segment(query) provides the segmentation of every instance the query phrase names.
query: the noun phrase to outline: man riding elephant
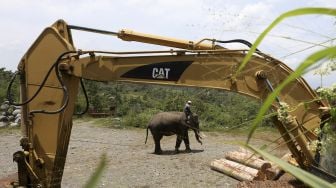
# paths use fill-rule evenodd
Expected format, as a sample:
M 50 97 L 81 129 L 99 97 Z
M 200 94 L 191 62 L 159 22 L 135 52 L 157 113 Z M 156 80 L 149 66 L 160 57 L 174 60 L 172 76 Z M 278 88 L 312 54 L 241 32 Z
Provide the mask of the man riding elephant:
M 186 103 L 183 111 L 184 111 L 186 118 L 186 122 L 189 124 L 190 115 L 192 115 L 191 108 L 191 103 L 193 103 L 189 100 L 190 101 L 186 101 L 188 102 Z
M 176 134 L 177 136 L 175 148 L 175 152 L 178 153 L 181 142 L 184 141 L 187 153 L 191 151 L 189 141 L 188 130 L 191 129 L 194 131 L 195 135 L 197 141 L 202 144 L 201 139 L 199 128 L 199 123 L 197 114 L 190 114 L 189 121 L 188 125 L 186 122 L 186 116 L 184 112 L 162 112 L 153 116 L 147 127 L 146 144 L 148 136 L 148 129 L 150 129 L 152 135 L 154 140 L 155 145 L 155 149 L 154 154 L 161 154 L 162 152 L 160 144 L 160 140 L 161 140 L 163 136 L 170 136 Z

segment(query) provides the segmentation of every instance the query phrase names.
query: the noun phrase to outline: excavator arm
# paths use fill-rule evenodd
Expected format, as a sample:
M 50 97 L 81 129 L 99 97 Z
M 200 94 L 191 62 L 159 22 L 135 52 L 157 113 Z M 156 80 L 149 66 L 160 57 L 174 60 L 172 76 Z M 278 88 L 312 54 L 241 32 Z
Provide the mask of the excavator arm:
M 237 77 L 233 77 L 246 53 L 246 50 L 230 50 L 214 44 L 214 40 L 210 43 L 188 41 L 138 33 L 127 30 L 123 30 L 118 33 L 68 25 L 60 19 L 50 27 L 45 29 L 25 54 L 20 63 L 18 68 L 21 81 L 22 133 L 21 145 L 24 150 L 14 153 L 14 160 L 18 163 L 19 185 L 24 186 L 60 187 L 72 126 L 72 118 L 80 80 L 82 78 L 100 81 L 113 81 L 168 85 L 222 89 L 239 93 L 263 100 L 293 71 L 283 63 L 271 57 L 260 52 L 256 53 L 245 68 Z M 272 106 L 276 111 L 280 106 L 279 102 L 285 102 L 291 107 L 290 116 L 290 121 L 282 122 L 275 118 L 273 119 L 284 140 L 301 167 L 307 169 L 316 163 L 311 152 L 307 146 L 309 142 L 318 139 L 313 130 L 321 125 L 320 107 L 329 107 L 326 103 L 320 101 L 315 93 L 302 78 L 298 78 L 282 91 Z M 73 44 L 71 34 L 71 29 L 76 29 L 118 36 L 124 40 L 141 42 L 179 48 L 180 50 L 130 52 L 82 51 L 76 49 Z

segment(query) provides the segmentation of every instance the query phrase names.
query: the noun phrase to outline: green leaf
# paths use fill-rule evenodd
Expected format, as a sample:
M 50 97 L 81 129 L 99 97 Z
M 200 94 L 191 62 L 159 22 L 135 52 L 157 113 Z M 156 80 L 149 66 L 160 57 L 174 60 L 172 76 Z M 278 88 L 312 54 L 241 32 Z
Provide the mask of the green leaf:
M 86 188 L 90 188 L 97 187 L 98 182 L 101 177 L 104 170 L 107 165 L 106 153 L 105 155 L 104 153 L 101 157 L 100 163 L 99 164 L 97 168 L 93 174 L 91 176 L 89 180 L 85 186 L 84 187 Z
M 281 83 L 279 85 L 267 98 L 264 102 L 257 115 L 257 116 L 253 122 L 251 129 L 248 136 L 247 143 L 249 142 L 258 125 L 262 120 L 264 115 L 272 104 L 273 102 L 280 93 L 283 88 L 293 81 L 299 77 L 304 73 L 306 69 L 315 63 L 325 58 L 336 56 L 336 50 L 335 46 L 330 48 L 324 49 L 314 53 L 307 58 L 303 63 L 301 63 L 299 67 L 292 73 Z
M 335 48 L 326 48 L 328 49 L 321 50 L 315 53 L 310 56 L 298 67 L 294 73 L 293 73 L 275 89 L 275 91 L 271 93 L 266 100 L 263 105 L 260 109 L 255 120 L 254 121 L 247 139 L 247 143 L 249 142 L 253 134 L 256 129 L 258 124 L 262 121 L 264 115 L 272 104 L 275 99 L 280 93 L 280 92 L 286 85 L 300 76 L 304 73 L 306 69 L 316 62 L 327 57 L 331 57 L 335 56 Z M 303 15 L 314 14 L 322 14 L 327 15 L 336 16 L 336 9 L 324 8 L 302 8 L 289 11 L 281 15 L 270 24 L 260 35 L 256 40 L 243 60 L 241 64 L 233 77 L 235 79 L 251 58 L 257 47 L 269 32 L 278 24 L 283 20 L 290 17 Z
M 327 15 L 336 16 L 336 9 L 324 8 L 299 8 L 301 9 L 297 9 L 290 11 L 286 12 L 281 15 L 270 24 L 259 36 L 253 44 L 248 53 L 243 60 L 237 71 L 234 76 L 235 79 L 251 58 L 253 53 L 255 52 L 257 47 L 269 32 L 278 24 L 283 20 L 286 18 L 303 15 L 314 14 L 322 14 Z
M 250 145 L 245 146 L 257 153 L 269 160 L 275 163 L 280 167 L 287 172 L 288 172 L 300 180 L 304 182 L 308 185 L 312 187 L 327 188 L 335 188 L 335 185 L 332 184 L 308 172 L 294 166 L 268 153 L 267 152 L 260 149 L 254 147 Z

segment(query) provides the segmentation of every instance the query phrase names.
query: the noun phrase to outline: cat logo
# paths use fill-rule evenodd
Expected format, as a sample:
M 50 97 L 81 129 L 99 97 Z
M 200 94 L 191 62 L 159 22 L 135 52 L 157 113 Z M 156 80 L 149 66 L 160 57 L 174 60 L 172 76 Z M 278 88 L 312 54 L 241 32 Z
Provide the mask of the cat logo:
M 170 68 L 153 68 L 152 73 L 152 78 L 157 79 L 169 79 L 169 74 Z
M 166 62 L 158 62 L 141 66 L 137 67 L 134 68 L 128 71 L 121 76 L 123 78 L 146 79 L 147 80 L 155 80 L 160 81 L 158 80 L 171 81 L 178 81 L 184 72 L 193 62 L 194 61 L 170 61 Z

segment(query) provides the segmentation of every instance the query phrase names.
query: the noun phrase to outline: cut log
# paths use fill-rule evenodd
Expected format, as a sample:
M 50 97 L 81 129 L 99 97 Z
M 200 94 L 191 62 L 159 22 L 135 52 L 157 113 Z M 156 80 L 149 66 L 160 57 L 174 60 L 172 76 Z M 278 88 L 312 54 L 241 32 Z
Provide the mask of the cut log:
M 226 164 L 218 160 L 216 160 L 211 163 L 211 169 L 221 172 L 227 175 L 237 179 L 241 181 L 251 181 L 255 178 L 252 175 L 244 171 L 242 171 L 238 169 L 234 168 L 229 165 Z
M 211 169 L 219 171 L 225 174 L 233 177 L 239 180 L 244 181 L 260 180 L 264 180 L 266 178 L 265 174 L 262 173 L 256 169 L 240 164 L 236 162 L 224 159 L 219 159 L 221 160 L 216 160 L 211 163 Z
M 277 165 L 273 163 L 271 163 L 271 165 L 272 167 L 266 170 L 266 173 L 267 179 L 274 180 L 276 180 L 280 178 L 285 172 Z M 293 158 L 291 153 L 286 153 L 285 155 L 281 157 L 281 159 L 295 166 L 299 166 L 295 159 Z
M 266 180 L 266 176 L 264 172 L 256 169 L 254 168 L 252 168 L 242 164 L 240 164 L 236 162 L 224 159 L 220 159 L 220 161 L 225 162 L 234 167 L 247 172 L 248 173 L 254 176 L 254 180 Z
M 265 173 L 267 180 L 277 180 L 284 172 L 283 170 L 276 165 L 277 166 L 273 166 L 270 168 L 266 169 Z
M 265 172 L 266 169 L 271 168 L 271 163 L 267 161 L 260 159 L 256 156 L 252 154 L 252 155 L 249 153 L 244 153 L 236 151 L 231 151 L 233 152 L 228 152 L 225 157 L 230 160 L 235 161 L 253 168 L 259 169 L 264 172 Z

